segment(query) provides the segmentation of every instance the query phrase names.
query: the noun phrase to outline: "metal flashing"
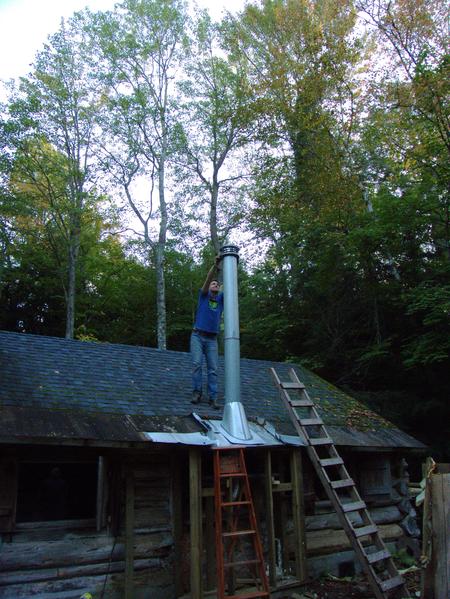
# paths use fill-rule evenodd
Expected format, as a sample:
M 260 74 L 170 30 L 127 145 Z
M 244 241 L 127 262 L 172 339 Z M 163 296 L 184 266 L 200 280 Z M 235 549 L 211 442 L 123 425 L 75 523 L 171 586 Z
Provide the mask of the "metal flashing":
M 147 432 L 142 432 L 142 435 L 146 437 L 150 441 L 157 443 L 181 444 L 190 445 L 205 446 L 214 445 L 215 442 L 203 433 L 169 433 Z

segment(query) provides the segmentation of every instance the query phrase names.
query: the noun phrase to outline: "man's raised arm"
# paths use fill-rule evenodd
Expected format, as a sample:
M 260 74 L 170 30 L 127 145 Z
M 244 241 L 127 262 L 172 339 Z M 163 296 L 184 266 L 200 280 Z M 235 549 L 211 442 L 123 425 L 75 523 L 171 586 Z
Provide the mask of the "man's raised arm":
M 204 295 L 208 294 L 210 284 L 215 278 L 218 274 L 220 270 L 220 266 L 219 265 L 222 259 L 222 256 L 216 256 L 214 265 L 210 269 L 205 280 L 200 292 Z

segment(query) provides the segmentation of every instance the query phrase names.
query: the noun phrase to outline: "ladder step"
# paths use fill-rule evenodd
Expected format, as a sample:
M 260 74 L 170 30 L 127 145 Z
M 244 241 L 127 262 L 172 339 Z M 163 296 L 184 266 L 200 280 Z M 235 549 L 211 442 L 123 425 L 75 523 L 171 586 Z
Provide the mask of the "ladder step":
M 374 525 L 369 525 L 367 526 L 354 529 L 353 530 L 357 538 L 368 535 L 376 534 L 378 531 L 377 527 Z
M 282 382 L 281 384 L 281 388 L 286 389 L 293 389 L 291 390 L 299 389 L 297 390 L 305 389 L 305 385 L 301 383 L 291 382 Z
M 233 537 L 256 534 L 254 533 L 257 532 L 253 529 L 249 529 L 245 530 L 236 531 L 228 532 L 223 532 L 222 535 L 224 537 Z
M 368 554 L 367 555 L 367 559 L 370 564 L 390 558 L 391 556 L 390 552 L 386 549 Z
M 384 581 L 380 581 L 380 588 L 384 591 L 388 591 L 394 588 L 404 585 L 404 580 L 399 574 L 398 576 L 388 579 Z
M 238 506 L 243 505 L 249 505 L 252 503 L 249 501 L 243 500 L 245 501 L 241 501 L 223 502 L 221 503 L 222 507 Z
M 365 501 L 355 501 L 357 502 L 353 502 L 342 504 L 342 508 L 345 513 L 355 511 L 359 511 L 367 508 Z
M 222 478 L 237 477 L 245 477 L 246 475 L 245 473 L 241 472 L 222 472 L 218 475 Z
M 338 489 L 347 487 L 354 486 L 355 483 L 354 483 L 353 479 L 349 478 L 347 479 L 332 481 L 330 481 L 330 484 L 333 489 Z
M 323 467 L 337 465 L 341 465 L 344 463 L 341 457 L 336 457 L 335 458 L 319 459 L 319 462 Z
M 226 568 L 232 568 L 245 565 L 255 565 L 263 563 L 260 560 L 256 559 L 254 560 L 250 560 L 231 562 L 225 563 L 224 566 Z
M 302 426 L 306 426 L 323 425 L 323 422 L 321 418 L 307 418 L 303 419 L 300 419 L 300 423 Z
M 315 446 L 320 445 L 333 445 L 333 441 L 331 438 L 327 437 L 322 437 L 318 438 L 309 438 L 309 442 L 310 444 Z
M 296 408 L 305 407 L 312 407 L 315 405 L 314 404 L 311 400 L 307 399 L 293 399 L 289 402 L 292 407 Z

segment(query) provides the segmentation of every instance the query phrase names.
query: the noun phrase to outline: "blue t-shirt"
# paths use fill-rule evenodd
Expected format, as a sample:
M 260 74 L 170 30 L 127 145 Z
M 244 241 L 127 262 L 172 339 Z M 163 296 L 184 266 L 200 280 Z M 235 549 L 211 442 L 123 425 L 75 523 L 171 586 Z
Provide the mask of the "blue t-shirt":
M 204 331 L 217 334 L 219 330 L 220 321 L 224 306 L 223 297 L 223 293 L 218 293 L 214 298 L 209 291 L 204 295 L 200 289 L 199 295 L 195 321 L 194 328 Z

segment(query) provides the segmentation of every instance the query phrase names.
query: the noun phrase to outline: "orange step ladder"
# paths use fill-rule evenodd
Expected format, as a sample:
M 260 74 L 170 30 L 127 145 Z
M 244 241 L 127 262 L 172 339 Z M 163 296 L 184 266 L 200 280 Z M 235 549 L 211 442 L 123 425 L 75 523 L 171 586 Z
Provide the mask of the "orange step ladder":
M 266 573 L 263 554 L 246 467 L 243 446 L 214 448 L 214 479 L 217 579 L 217 599 L 253 599 L 270 597 L 269 586 Z M 254 583 L 255 590 L 243 590 L 240 594 L 235 588 L 238 574 L 249 573 Z M 228 584 L 226 593 L 226 579 Z

